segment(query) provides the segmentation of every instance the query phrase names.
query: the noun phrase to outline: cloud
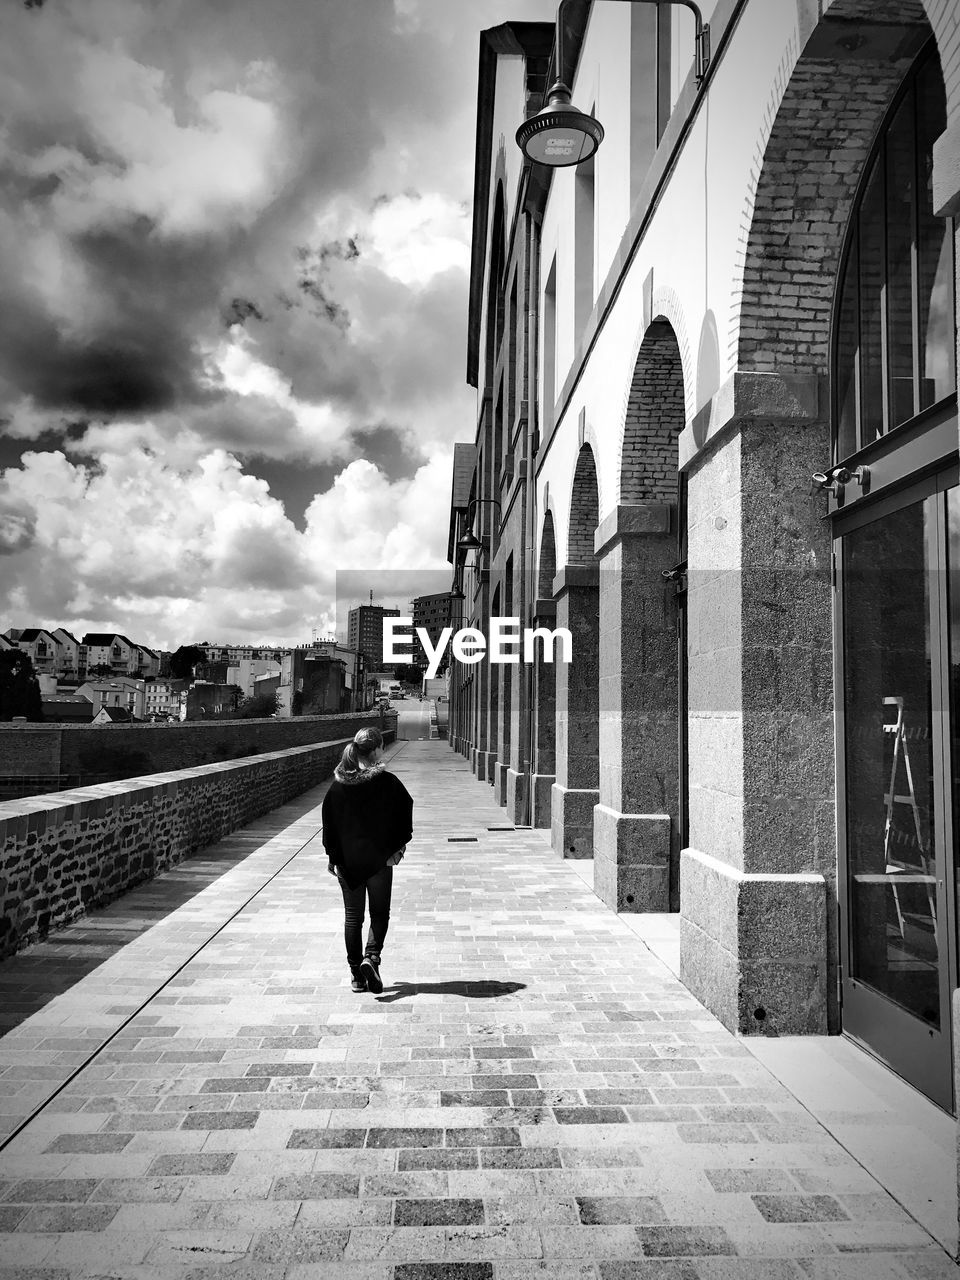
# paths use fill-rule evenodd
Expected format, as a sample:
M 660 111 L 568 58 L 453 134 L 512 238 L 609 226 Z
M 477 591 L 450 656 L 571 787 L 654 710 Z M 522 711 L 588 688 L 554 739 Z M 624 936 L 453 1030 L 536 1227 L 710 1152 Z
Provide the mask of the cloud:
M 17 459 L 0 481 L 0 625 L 122 626 L 149 640 L 174 644 L 201 634 L 295 637 L 332 615 L 336 566 L 351 563 L 370 569 L 443 563 L 451 443 L 474 434 L 476 399 L 463 380 L 478 31 L 510 17 L 552 16 L 551 0 L 394 0 L 56 0 L 37 8 L 7 7 L 0 57 L 0 459 Z
M 445 533 L 435 514 L 449 487 L 449 456 L 432 459 L 408 478 L 392 481 L 367 460 L 349 463 L 326 494 L 314 499 L 307 511 L 305 532 L 298 531 L 264 481 L 244 472 L 238 460 L 216 449 L 185 471 L 176 470 L 141 447 L 102 455 L 96 468 L 75 462 L 58 451 L 26 453 L 21 468 L 7 469 L 0 478 L 0 552 L 4 557 L 0 612 L 7 625 L 54 625 L 69 620 L 82 629 L 120 628 L 148 643 L 170 648 L 208 631 L 250 639 L 303 640 L 320 621 L 327 632 L 333 629 L 337 570 L 339 566 L 400 568 L 443 566 Z

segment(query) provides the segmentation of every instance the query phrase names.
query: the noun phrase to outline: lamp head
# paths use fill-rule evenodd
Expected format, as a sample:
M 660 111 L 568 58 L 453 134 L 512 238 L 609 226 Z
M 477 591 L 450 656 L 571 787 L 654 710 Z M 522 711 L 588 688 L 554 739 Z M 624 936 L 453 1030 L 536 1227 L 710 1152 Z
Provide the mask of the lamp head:
M 484 543 L 469 529 L 457 543 L 457 551 L 465 553 L 472 551 L 482 551 Z
M 604 137 L 603 127 L 595 118 L 572 105 L 570 89 L 559 79 L 550 89 L 547 104 L 534 116 L 524 122 L 516 132 L 516 141 L 527 158 L 536 163 L 551 167 L 565 167 L 579 164 L 589 159 L 596 151 Z

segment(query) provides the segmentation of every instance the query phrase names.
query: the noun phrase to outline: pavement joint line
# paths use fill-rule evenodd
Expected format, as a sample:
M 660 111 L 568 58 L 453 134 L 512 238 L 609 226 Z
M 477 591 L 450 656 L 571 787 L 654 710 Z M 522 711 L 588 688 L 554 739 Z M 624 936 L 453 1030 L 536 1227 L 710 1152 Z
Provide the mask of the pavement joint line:
M 396 927 L 398 973 L 417 997 L 390 1013 L 329 986 L 330 963 L 339 964 L 339 894 L 324 873 L 322 850 L 302 820 L 283 826 L 290 838 L 205 911 L 165 957 L 160 938 L 150 985 L 160 990 L 140 1013 L 143 1038 L 107 1049 L 65 1096 L 35 1118 L 0 1190 L 0 1237 L 26 1267 L 177 1275 L 224 1241 L 243 1274 L 275 1277 L 312 1272 L 374 1280 L 469 1274 L 483 1280 L 664 1274 L 770 1277 L 810 1270 L 851 1280 L 957 1277 L 948 1232 L 928 1229 L 904 1182 L 888 1183 L 847 1147 L 796 1074 L 793 1083 L 692 999 L 652 944 L 599 898 L 582 861 L 552 858 L 548 837 L 529 828 L 506 840 L 487 787 L 473 789 L 467 766 L 442 770 L 424 742 L 397 744 L 395 769 L 415 788 L 425 828 L 422 865 L 412 862 Z M 90 1016 L 40 1022 L 15 1053 L 14 1086 L 32 1061 L 76 1062 L 72 1041 L 113 1040 L 112 1023 L 96 1026 L 117 972 L 86 994 Z M 173 1194 L 146 1208 L 134 1183 L 162 1177 L 187 1202 L 213 1203 L 209 1218 L 172 1207 Z M 526 980 L 517 999 L 473 1004 L 470 986 L 502 975 Z M 446 840 L 450 811 L 482 833 L 483 858 Z M 170 1018 L 166 1005 L 223 1005 L 209 1017 L 201 1007 Z M 499 1123 L 520 1145 L 482 1142 Z M 366 1129 L 362 1150 L 328 1137 Z M 332 1183 L 348 1173 L 360 1185 L 346 1197 Z M 173 1089 L 157 1088 L 161 1060 L 169 1062 Z M 124 1010 L 141 1001 L 146 984 L 132 982 Z M 254 1131 L 234 1120 L 261 1109 Z M 104 1204 L 120 1210 L 102 1235 Z M 83 1179 L 104 1179 L 85 1201 Z M 292 900 L 304 919 L 288 929 Z M 183 973 L 184 943 L 197 952 Z M 115 1135 L 134 1135 L 121 1155 Z
M 278 867 L 194 950 L 103 1040 L 96 1047 L 65 1079 L 8 1134 L 0 1142 L 1 1154 L 127 1027 L 158 996 L 178 977 L 185 968 L 227 928 L 274 879 L 278 876 L 320 835 L 322 828 L 318 828 Z
M 45 1110 L 128 1026 L 138 1016 L 232 923 L 245 911 L 258 895 L 264 891 L 322 832 L 322 826 L 318 826 L 298 848 L 266 877 L 259 886 L 190 953 L 176 967 L 164 980 L 151 991 L 89 1055 L 70 1072 L 68 1076 L 7 1134 L 0 1141 L 0 1154 L 42 1114 Z M 391 762 L 406 744 L 405 740 L 397 740 L 384 755 Z

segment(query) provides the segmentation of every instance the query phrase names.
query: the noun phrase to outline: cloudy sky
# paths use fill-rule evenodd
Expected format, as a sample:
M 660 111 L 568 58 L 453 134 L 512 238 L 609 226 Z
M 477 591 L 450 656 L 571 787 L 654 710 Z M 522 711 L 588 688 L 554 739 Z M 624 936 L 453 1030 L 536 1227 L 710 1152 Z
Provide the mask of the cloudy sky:
M 553 0 L 33 0 L 7 1 L 0 46 L 0 627 L 61 624 L 77 632 L 116 629 L 164 649 L 195 640 L 298 641 L 334 629 L 336 570 L 370 570 L 373 589 L 385 593 L 388 573 L 444 566 L 452 443 L 473 437 L 475 394 L 465 383 L 465 339 L 479 31 L 509 18 L 551 20 Z

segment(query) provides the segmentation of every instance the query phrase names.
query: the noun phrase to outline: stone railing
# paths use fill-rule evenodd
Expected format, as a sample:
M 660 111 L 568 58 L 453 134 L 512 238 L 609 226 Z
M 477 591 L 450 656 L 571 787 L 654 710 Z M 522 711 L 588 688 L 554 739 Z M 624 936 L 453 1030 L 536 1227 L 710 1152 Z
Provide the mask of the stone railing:
M 103 904 L 330 777 L 348 738 L 336 740 L 67 791 L 5 802 L 0 805 L 0 955 L 6 957 L 83 914 L 89 907 Z
M 107 780 L 128 779 L 346 738 L 368 723 L 387 729 L 396 727 L 395 715 L 367 712 L 328 716 L 178 722 L 171 724 L 118 724 L 109 726 L 18 723 L 0 723 L 0 782 L 9 784 L 6 794 L 31 794 L 23 789 L 16 790 L 12 785 L 19 779 L 34 779 L 43 791 L 56 790 L 78 778 L 81 787 Z

